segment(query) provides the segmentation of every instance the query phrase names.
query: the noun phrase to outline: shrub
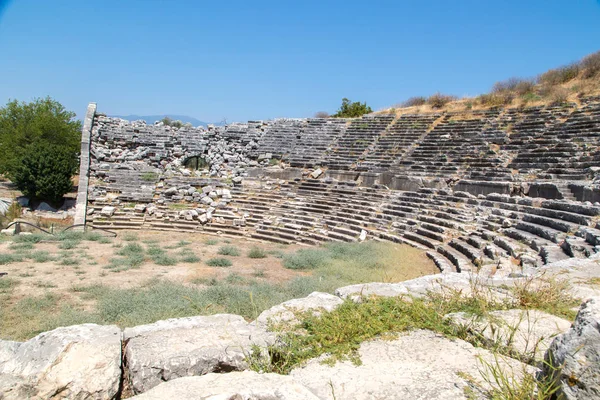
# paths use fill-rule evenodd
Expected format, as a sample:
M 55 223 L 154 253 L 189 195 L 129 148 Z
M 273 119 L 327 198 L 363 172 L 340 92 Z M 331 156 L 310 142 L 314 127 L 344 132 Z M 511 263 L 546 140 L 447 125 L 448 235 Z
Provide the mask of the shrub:
M 414 97 L 411 97 L 404 102 L 402 103 L 402 107 L 406 107 L 419 106 L 423 105 L 427 103 L 427 98 L 426 98 L 422 96 L 418 96 Z
M 558 85 L 569 81 L 575 79 L 579 75 L 580 71 L 580 66 L 577 62 L 569 65 L 550 70 L 540 75 L 538 80 L 541 84 L 546 85 Z
M 454 101 L 458 98 L 455 96 L 449 95 L 445 95 L 440 93 L 436 93 L 428 98 L 427 100 L 427 104 L 429 104 L 432 108 L 436 109 L 438 108 L 442 108 L 447 104 L 452 101 Z
M 362 116 L 362 115 L 371 113 L 372 111 L 371 107 L 367 106 L 366 102 L 364 103 L 356 102 L 352 102 L 347 98 L 343 98 L 341 107 L 336 114 L 332 115 L 332 117 L 337 118 L 353 118 Z
M 43 142 L 33 144 L 24 149 L 18 166 L 14 167 L 10 176 L 13 182 L 25 195 L 32 198 L 46 200 L 54 204 L 59 204 L 66 193 L 70 192 L 73 188 L 71 177 L 76 173 L 78 165 L 76 152 L 59 145 L 48 144 Z
M 213 267 L 229 267 L 233 265 L 233 263 L 228 259 L 220 257 L 221 258 L 212 258 L 206 261 L 206 265 Z
M 328 118 L 330 117 L 329 113 L 328 113 L 324 111 L 320 111 L 316 113 L 315 112 L 314 118 Z
M 218 239 L 207 239 L 204 241 L 204 245 L 205 244 L 210 246 L 215 245 L 219 243 Z
M 227 245 L 219 248 L 218 253 L 218 254 L 222 255 L 233 256 L 238 256 L 241 254 L 238 248 L 234 246 Z
M 266 252 L 261 248 L 255 246 L 250 249 L 248 253 L 248 257 L 253 259 L 266 258 L 267 256 Z
M 583 70 L 583 77 L 587 79 L 587 78 L 591 78 L 600 75 L 600 50 L 587 56 L 583 58 L 581 62 L 581 66 Z

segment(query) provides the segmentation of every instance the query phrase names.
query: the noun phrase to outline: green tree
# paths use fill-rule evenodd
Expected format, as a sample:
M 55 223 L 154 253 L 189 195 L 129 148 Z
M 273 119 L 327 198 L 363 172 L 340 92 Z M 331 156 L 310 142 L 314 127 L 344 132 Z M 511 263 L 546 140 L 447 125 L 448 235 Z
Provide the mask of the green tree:
M 352 102 L 348 98 L 343 98 L 341 107 L 336 114 L 332 115 L 332 117 L 339 118 L 352 118 L 359 117 L 365 114 L 371 113 L 372 111 L 371 107 L 367 106 L 366 102 L 364 103 L 356 102 Z
M 58 102 L 50 98 L 50 97 L 36 99 L 30 103 L 14 101 L 9 101 L 5 107 L 0 108 L 0 174 L 4 174 L 12 180 L 17 169 L 27 149 L 33 144 L 59 145 L 68 151 L 76 162 L 80 144 L 81 121 L 75 120 L 75 113 L 68 111 Z
M 65 193 L 69 193 L 73 188 L 71 177 L 76 173 L 78 165 L 77 154 L 65 146 L 43 143 L 34 143 L 26 148 L 13 174 L 13 182 L 22 192 L 27 197 L 46 200 L 55 205 L 59 205 Z

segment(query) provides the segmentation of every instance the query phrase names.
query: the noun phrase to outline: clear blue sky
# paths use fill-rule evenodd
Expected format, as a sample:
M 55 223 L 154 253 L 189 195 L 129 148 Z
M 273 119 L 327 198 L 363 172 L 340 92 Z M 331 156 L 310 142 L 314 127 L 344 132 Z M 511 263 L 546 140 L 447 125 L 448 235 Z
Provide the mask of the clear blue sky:
M 103 0 L 0 0 L 0 103 L 5 104 L 8 99 L 30 100 L 34 97 L 50 95 L 81 116 L 90 100 L 98 103 L 100 111 L 112 114 L 185 114 L 205 121 L 258 119 L 311 116 L 317 111 L 335 112 L 343 97 L 367 102 L 375 109 L 385 108 L 414 95 L 428 95 L 438 91 L 458 95 L 475 95 L 488 90 L 495 81 L 515 76 L 532 76 L 600 49 L 600 0 L 514 0 L 328 1 L 304 1 Z

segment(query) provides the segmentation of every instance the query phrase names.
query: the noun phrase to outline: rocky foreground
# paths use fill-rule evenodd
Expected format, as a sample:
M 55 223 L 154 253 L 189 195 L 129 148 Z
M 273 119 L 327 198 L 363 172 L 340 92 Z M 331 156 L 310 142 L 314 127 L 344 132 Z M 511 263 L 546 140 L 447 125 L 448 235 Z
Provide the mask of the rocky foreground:
M 291 300 L 264 312 L 252 323 L 239 316 L 227 314 L 166 320 L 122 330 L 118 327 L 89 324 L 59 328 L 39 335 L 23 343 L 0 340 L 0 399 L 110 399 L 132 397 L 138 399 L 340 399 L 453 399 L 484 398 L 503 385 L 496 379 L 499 373 L 516 386 L 529 376 L 556 382 L 557 394 L 567 399 L 599 399 L 600 393 L 600 258 L 584 260 L 571 259 L 522 272 L 496 271 L 495 275 L 447 273 L 423 277 L 400 283 L 373 283 L 339 288 L 334 294 L 314 293 L 305 298 Z M 281 345 L 282 327 L 298 329 L 299 312 L 326 313 L 337 308 L 347 299 L 359 302 L 370 296 L 404 296 L 406 301 L 425 296 L 430 292 L 459 292 L 464 296 L 483 296 L 505 300 L 511 297 L 510 287 L 526 280 L 533 283 L 550 276 L 570 282 L 569 293 L 583 301 L 574 322 L 537 310 L 511 309 L 492 311 L 482 318 L 463 312 L 446 315 L 448 322 L 475 332 L 483 345 L 475 346 L 469 341 L 449 337 L 430 330 L 418 329 L 363 342 L 358 349 L 359 363 L 340 359 L 334 363 L 323 363 L 325 355 L 294 367 L 288 375 L 258 372 L 250 356 Z

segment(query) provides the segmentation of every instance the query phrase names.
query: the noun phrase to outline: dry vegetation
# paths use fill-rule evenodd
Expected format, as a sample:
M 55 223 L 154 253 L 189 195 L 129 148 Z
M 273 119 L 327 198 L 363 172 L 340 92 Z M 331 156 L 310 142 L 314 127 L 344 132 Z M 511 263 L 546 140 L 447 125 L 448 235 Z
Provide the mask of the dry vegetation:
M 496 83 L 492 88 L 490 92 L 476 97 L 469 97 L 460 99 L 454 96 L 438 93 L 428 97 L 419 96 L 409 98 L 404 102 L 382 112 L 393 112 L 399 115 L 403 114 L 442 111 L 455 111 L 474 110 L 498 107 L 518 107 L 540 105 L 558 105 L 570 102 L 577 103 L 581 97 L 600 95 L 600 51 L 585 57 L 581 60 L 558 68 L 552 69 L 534 78 L 512 78 Z
M 217 238 L 213 236 L 154 232 L 120 232 L 116 239 L 97 233 L 71 233 L 55 236 L 36 234 L 13 237 L 2 237 L 0 244 L 0 271 L 9 273 L 0 279 L 0 339 L 23 340 L 55 327 L 88 322 L 129 326 L 152 322 L 161 319 L 224 312 L 237 313 L 251 320 L 265 309 L 292 298 L 304 297 L 313 291 L 331 292 L 341 286 L 368 281 L 400 281 L 438 272 L 431 261 L 420 251 L 407 246 L 388 243 L 332 244 L 317 248 L 254 242 L 243 239 Z

